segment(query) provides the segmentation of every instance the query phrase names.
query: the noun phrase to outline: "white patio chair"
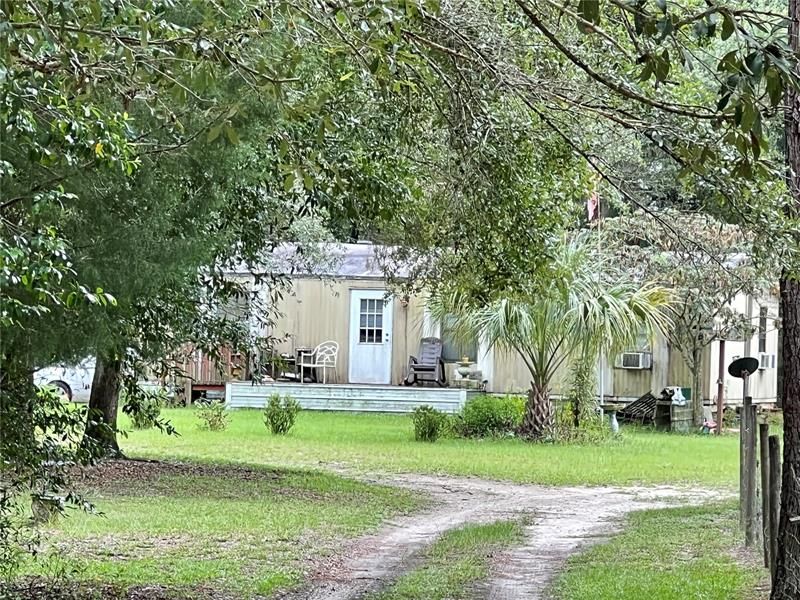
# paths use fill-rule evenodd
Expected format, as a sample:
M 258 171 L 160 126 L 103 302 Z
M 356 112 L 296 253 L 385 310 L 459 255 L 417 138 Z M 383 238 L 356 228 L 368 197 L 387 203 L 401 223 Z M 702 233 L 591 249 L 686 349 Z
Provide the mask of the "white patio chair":
M 327 369 L 332 369 L 335 377 L 339 345 L 337 341 L 326 341 L 321 343 L 309 354 L 301 354 L 300 359 L 300 381 L 305 382 L 304 374 L 305 368 L 322 368 L 322 384 L 328 383 L 326 375 Z

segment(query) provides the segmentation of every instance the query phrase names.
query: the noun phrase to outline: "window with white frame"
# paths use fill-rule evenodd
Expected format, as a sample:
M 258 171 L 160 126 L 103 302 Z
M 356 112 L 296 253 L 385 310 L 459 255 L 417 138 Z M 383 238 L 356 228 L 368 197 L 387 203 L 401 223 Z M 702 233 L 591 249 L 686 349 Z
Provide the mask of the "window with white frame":
M 382 343 L 383 331 L 383 315 L 384 303 L 382 299 L 361 299 L 359 310 L 359 343 Z
M 463 339 L 455 333 L 455 317 L 449 315 L 442 320 L 440 327 L 440 335 L 443 344 L 442 351 L 442 358 L 447 362 L 459 362 L 465 356 L 475 363 L 477 361 L 478 347 L 478 342 L 476 338 Z
M 758 353 L 765 353 L 766 351 L 767 332 L 768 310 L 767 306 L 761 306 L 759 311 L 758 332 Z

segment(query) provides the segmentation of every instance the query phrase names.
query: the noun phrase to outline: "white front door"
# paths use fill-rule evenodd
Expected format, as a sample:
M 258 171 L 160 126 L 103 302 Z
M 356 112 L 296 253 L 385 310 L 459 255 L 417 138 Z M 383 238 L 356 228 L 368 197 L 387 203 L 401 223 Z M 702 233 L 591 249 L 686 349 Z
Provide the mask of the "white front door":
M 385 299 L 385 290 L 351 290 L 350 311 L 349 383 L 358 383 L 391 384 L 392 328 L 393 302 L 391 298 Z

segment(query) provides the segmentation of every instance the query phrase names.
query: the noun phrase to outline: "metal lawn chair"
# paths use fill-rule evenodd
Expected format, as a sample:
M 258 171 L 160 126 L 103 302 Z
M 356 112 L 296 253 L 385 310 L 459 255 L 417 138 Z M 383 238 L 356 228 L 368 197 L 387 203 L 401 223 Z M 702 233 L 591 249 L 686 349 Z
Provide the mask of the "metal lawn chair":
M 322 369 L 322 384 L 327 383 L 326 370 L 331 368 L 335 377 L 338 356 L 339 344 L 335 341 L 326 341 L 321 343 L 310 353 L 301 353 L 299 357 L 300 363 L 300 379 L 301 383 L 305 381 L 304 374 L 305 369 Z
M 404 383 L 406 385 L 413 385 L 420 384 L 425 381 L 432 381 L 441 387 L 445 387 L 447 384 L 444 361 L 442 357 L 442 340 L 434 337 L 421 338 L 419 354 L 419 357 L 409 356 L 408 373 Z

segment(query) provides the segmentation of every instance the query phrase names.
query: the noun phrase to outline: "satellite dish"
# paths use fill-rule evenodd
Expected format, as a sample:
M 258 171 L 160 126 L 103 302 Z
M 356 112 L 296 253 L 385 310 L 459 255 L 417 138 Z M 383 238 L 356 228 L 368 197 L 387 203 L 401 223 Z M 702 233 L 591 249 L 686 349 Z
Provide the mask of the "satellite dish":
M 745 371 L 749 375 L 754 373 L 758 370 L 759 362 L 756 358 L 750 357 L 743 357 L 733 361 L 728 368 L 728 372 L 732 377 L 742 378 Z

